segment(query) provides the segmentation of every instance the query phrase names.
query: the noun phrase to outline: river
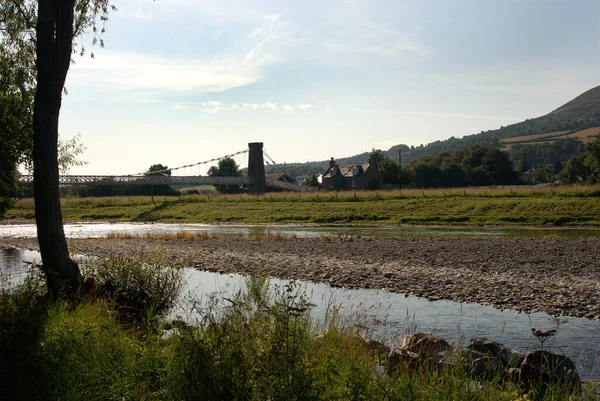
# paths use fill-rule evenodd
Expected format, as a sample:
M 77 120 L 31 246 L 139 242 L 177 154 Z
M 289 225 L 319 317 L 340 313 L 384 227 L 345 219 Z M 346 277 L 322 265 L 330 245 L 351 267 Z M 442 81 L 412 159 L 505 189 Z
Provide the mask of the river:
M 461 226 L 423 226 L 401 225 L 369 226 L 359 226 L 280 224 L 234 225 L 158 223 L 71 223 L 64 226 L 66 236 L 70 238 L 100 238 L 105 237 L 109 234 L 133 234 L 142 236 L 146 234 L 173 234 L 181 232 L 202 233 L 227 236 L 280 234 L 301 237 L 340 236 L 386 237 L 419 236 L 501 236 L 524 237 L 600 237 L 600 228 L 551 228 L 529 227 L 483 227 Z M 36 237 L 36 224 L 26 224 L 4 225 L 0 224 L 0 237 Z

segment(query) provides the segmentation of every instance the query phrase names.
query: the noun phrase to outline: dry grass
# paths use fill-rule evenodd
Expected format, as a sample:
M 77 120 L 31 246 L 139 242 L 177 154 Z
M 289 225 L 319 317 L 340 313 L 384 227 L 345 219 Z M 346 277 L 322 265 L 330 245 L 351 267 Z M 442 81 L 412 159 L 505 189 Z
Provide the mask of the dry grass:
M 565 138 L 573 138 L 578 139 L 584 142 L 584 143 L 588 142 L 592 140 L 597 136 L 600 135 L 600 127 L 592 127 L 594 128 L 583 129 L 585 130 L 578 131 L 574 133 L 566 135 Z
M 108 239 L 141 239 L 164 240 L 172 239 L 183 240 L 200 240 L 217 239 L 221 239 L 224 237 L 222 235 L 210 234 L 202 232 L 203 233 L 185 232 L 180 232 L 176 233 L 166 233 L 158 234 L 146 233 L 142 234 L 120 233 L 108 233 L 105 238 Z
M 508 138 L 502 139 L 501 142 L 507 144 L 526 142 L 537 139 L 558 137 L 567 133 L 569 131 L 557 131 L 555 132 L 545 133 Z

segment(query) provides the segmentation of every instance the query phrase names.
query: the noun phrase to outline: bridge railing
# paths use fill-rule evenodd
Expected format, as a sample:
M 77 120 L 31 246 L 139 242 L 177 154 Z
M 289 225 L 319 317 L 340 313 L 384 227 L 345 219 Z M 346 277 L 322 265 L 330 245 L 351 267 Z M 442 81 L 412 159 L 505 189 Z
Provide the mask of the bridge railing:
M 137 176 L 90 175 L 63 175 L 59 177 L 59 185 L 64 186 L 100 186 L 133 185 L 137 186 L 146 185 L 249 185 L 254 184 L 254 177 L 222 177 L 200 176 L 167 176 L 159 175 Z M 266 179 L 266 185 L 271 187 L 289 191 L 302 192 L 312 192 L 318 190 L 314 187 L 270 179 Z M 17 182 L 21 185 L 25 185 L 33 183 L 33 175 L 22 175 Z
M 318 190 L 317 188 L 310 186 L 291 183 L 285 181 L 281 181 L 272 179 L 266 179 L 266 185 L 272 187 L 285 190 L 297 192 L 313 192 Z
M 159 175 L 137 176 L 85 175 L 63 175 L 59 177 L 59 185 L 70 186 L 98 185 L 102 186 L 121 185 L 246 185 L 254 183 L 254 177 L 221 177 L 199 176 L 167 176 Z M 19 178 L 18 183 L 22 185 L 33 183 L 33 175 L 24 175 Z

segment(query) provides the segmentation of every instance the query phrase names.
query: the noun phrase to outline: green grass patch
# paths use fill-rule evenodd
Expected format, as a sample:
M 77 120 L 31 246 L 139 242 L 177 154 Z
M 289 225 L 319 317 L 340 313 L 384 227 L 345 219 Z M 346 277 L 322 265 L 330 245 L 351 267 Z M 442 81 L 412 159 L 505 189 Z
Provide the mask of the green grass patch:
M 504 189 L 500 188 L 477 189 L 473 188 L 393 191 L 387 192 L 325 192 L 304 194 L 286 193 L 269 194 L 258 196 L 245 195 L 225 196 L 196 195 L 183 197 L 157 197 L 154 204 L 149 197 L 82 198 L 67 198 L 62 201 L 63 218 L 68 221 L 138 221 L 229 223 L 318 223 L 437 224 L 482 225 L 486 224 L 517 225 L 600 226 L 600 186 L 560 187 Z M 31 219 L 34 214 L 33 202 L 20 202 L 7 212 L 7 219 Z

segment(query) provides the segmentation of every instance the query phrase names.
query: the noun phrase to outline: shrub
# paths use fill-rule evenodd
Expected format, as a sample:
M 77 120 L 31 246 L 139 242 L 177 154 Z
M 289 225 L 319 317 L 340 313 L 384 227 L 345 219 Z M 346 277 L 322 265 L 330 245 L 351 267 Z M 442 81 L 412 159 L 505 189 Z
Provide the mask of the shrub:
M 148 256 L 141 255 L 133 257 L 110 257 L 99 262 L 91 264 L 83 269 L 86 280 L 93 279 L 94 283 L 94 294 L 100 296 L 107 296 L 114 302 L 117 309 L 126 315 L 130 315 L 134 317 L 141 317 L 146 315 L 150 312 L 160 315 L 171 309 L 178 297 L 183 283 L 183 274 L 176 261 L 167 261 L 164 256 L 156 254 Z

